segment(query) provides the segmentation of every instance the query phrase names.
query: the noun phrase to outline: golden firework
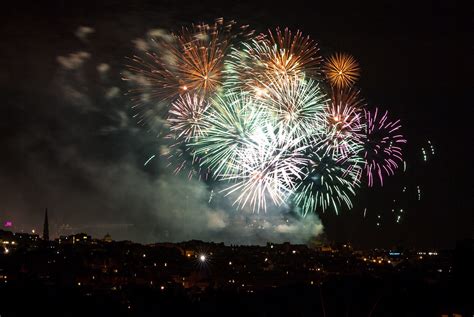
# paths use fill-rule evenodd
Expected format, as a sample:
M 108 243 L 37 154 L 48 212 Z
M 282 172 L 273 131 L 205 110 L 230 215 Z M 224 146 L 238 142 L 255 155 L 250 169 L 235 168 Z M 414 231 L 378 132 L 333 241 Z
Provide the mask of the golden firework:
M 150 48 L 145 53 L 144 57 L 133 56 L 133 64 L 128 67 L 131 74 L 124 79 L 129 80 L 138 79 L 136 93 L 145 94 L 151 99 L 169 99 L 173 100 L 180 95 L 191 92 L 206 96 L 214 93 L 220 88 L 222 81 L 223 62 L 233 38 L 237 36 L 250 34 L 245 25 L 237 31 L 233 28 L 235 22 L 224 23 L 223 19 L 218 19 L 212 24 L 200 24 L 184 27 L 178 32 L 153 38 Z
M 266 68 L 269 73 L 290 76 L 300 75 L 304 73 L 308 75 L 318 73 L 321 58 L 318 54 L 319 50 L 315 42 L 310 39 L 309 36 L 304 37 L 299 30 L 294 35 L 287 27 L 283 32 L 277 27 L 275 35 L 269 30 L 269 35 L 266 41 L 267 43 L 260 52 L 260 57 Z
M 180 57 L 176 65 L 176 74 L 180 84 L 179 88 L 183 91 L 192 91 L 201 92 L 206 95 L 209 93 L 215 92 L 221 83 L 221 76 L 224 56 L 230 43 L 229 34 L 224 34 L 217 23 L 212 26 L 204 24 L 194 26 L 190 29 L 184 28 L 176 38 L 179 45 L 173 46 L 169 50 L 175 50 L 175 55 Z
M 282 32 L 278 27 L 275 32 L 268 31 L 268 34 L 260 34 L 250 42 L 243 44 L 243 49 L 234 48 L 230 54 L 230 58 L 226 65 L 227 84 L 230 89 L 234 89 L 254 90 L 261 95 L 263 87 L 271 80 L 282 78 L 307 77 L 313 77 L 318 75 L 320 71 L 321 58 L 319 54 L 319 49 L 316 43 L 307 36 L 305 36 L 299 31 L 292 33 L 287 27 Z
M 342 88 L 351 86 L 355 83 L 359 76 L 359 66 L 355 58 L 350 55 L 343 53 L 337 53 L 328 58 L 324 66 L 324 72 L 331 85 L 338 88 Z

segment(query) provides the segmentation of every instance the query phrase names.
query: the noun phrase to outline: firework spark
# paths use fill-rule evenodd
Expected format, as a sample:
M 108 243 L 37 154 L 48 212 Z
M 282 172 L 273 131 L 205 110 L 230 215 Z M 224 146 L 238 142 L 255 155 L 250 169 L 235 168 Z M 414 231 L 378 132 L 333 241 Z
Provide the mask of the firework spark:
M 197 179 L 202 179 L 207 180 L 211 172 L 210 169 L 202 164 L 202 159 L 193 152 L 189 145 L 181 140 L 175 141 L 169 146 L 165 155 L 168 162 L 167 166 L 172 167 L 175 174 L 183 173 L 187 174 L 188 179 L 192 179 L 193 177 L 197 177 Z

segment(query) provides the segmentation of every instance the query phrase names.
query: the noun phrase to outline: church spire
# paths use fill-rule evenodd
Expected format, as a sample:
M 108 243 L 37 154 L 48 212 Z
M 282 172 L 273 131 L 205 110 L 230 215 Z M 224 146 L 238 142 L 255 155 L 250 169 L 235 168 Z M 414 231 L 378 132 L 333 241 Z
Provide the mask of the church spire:
M 44 222 L 43 233 L 43 240 L 48 241 L 49 241 L 49 230 L 48 215 L 48 211 L 46 207 L 45 214 Z

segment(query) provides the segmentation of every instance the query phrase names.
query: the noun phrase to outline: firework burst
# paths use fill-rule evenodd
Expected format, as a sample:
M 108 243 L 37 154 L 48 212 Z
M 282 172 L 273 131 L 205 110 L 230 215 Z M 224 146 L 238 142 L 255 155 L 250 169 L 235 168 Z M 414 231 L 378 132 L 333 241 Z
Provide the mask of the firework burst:
M 377 178 L 383 187 L 384 176 L 391 176 L 403 161 L 402 151 L 401 146 L 407 142 L 399 131 L 401 127 L 400 120 L 392 121 L 389 120 L 387 111 L 383 114 L 379 113 L 378 107 L 373 113 L 365 110 L 366 130 L 366 137 L 364 147 L 365 171 L 368 181 L 368 186 L 372 187 Z
M 204 118 L 210 106 L 209 101 L 202 96 L 187 94 L 178 98 L 171 106 L 167 119 L 170 131 L 167 138 L 171 142 L 165 155 L 169 162 L 168 166 L 174 166 L 174 172 L 177 174 L 186 170 L 189 179 L 196 176 L 200 179 L 207 179 L 210 172 L 209 168 L 201 166 L 201 158 L 195 155 L 189 146 L 189 142 L 195 141 L 204 136 L 204 132 L 208 127 Z
M 352 155 L 356 155 L 362 150 L 363 140 L 365 136 L 364 132 L 363 109 L 363 103 L 359 96 L 359 92 L 352 89 L 333 89 L 330 103 L 325 109 L 324 131 L 321 135 L 325 135 L 321 143 L 326 152 L 335 157 L 340 157 L 344 158 Z
M 304 76 L 317 76 L 319 73 L 320 64 L 322 60 L 318 53 L 319 50 L 316 43 L 307 36 L 305 38 L 299 30 L 294 34 L 287 28 L 282 32 L 278 27 L 275 33 L 269 30 L 268 35 L 262 34 L 250 42 L 243 44 L 243 49 L 234 48 L 230 54 L 225 71 L 228 78 L 228 87 L 239 87 L 239 89 L 247 89 L 251 91 L 255 90 L 260 91 L 270 78 Z
M 342 53 L 336 53 L 328 58 L 324 66 L 324 72 L 331 85 L 337 88 L 343 88 L 351 86 L 355 83 L 359 76 L 359 66 L 355 58 L 350 55 Z
M 297 76 L 302 74 L 313 75 L 318 75 L 321 58 L 318 54 L 319 50 L 315 42 L 310 39 L 309 36 L 304 37 L 300 31 L 293 34 L 287 27 L 283 32 L 277 27 L 275 34 L 268 30 L 268 36 L 264 41 L 266 45 L 255 46 L 255 51 L 259 57 L 260 61 L 264 64 L 267 72 L 274 75 Z
M 191 144 L 196 154 L 203 158 L 203 163 L 210 167 L 217 178 L 224 174 L 229 174 L 229 168 L 236 166 L 235 162 L 241 149 L 246 147 L 251 142 L 251 138 L 256 129 L 265 122 L 265 118 L 257 101 L 247 94 L 237 93 L 233 93 L 223 97 L 217 96 L 212 99 L 212 103 L 209 110 L 209 114 L 206 118 L 206 125 L 210 127 L 204 131 L 205 137 L 197 140 Z
M 170 130 L 176 140 L 181 140 L 188 142 L 191 140 L 197 139 L 202 136 L 207 127 L 205 117 L 210 105 L 207 99 L 200 95 L 195 95 L 188 94 L 179 97 L 171 106 L 169 111 L 168 120 L 170 126 Z
M 355 195 L 356 188 L 359 187 L 359 175 L 360 169 L 354 167 L 361 162 L 353 157 L 336 159 L 330 155 L 324 153 L 324 152 L 313 149 L 308 155 L 308 163 L 305 167 L 304 172 L 306 176 L 298 185 L 292 197 L 293 202 L 302 215 L 318 211 L 324 212 L 331 208 L 338 214 L 340 209 L 344 204 L 348 209 L 352 208 L 352 199 Z
M 323 116 L 327 101 L 326 97 L 317 84 L 312 80 L 306 80 L 300 77 L 281 77 L 270 81 L 269 84 L 265 85 L 266 98 L 263 98 L 263 104 L 275 119 L 279 128 L 293 131 L 297 137 L 306 137 L 315 135 L 322 125 L 324 118 Z
M 161 36 L 152 39 L 152 49 L 146 51 L 144 57 L 134 56 L 132 60 L 132 65 L 128 66 L 130 73 L 140 78 L 137 86 L 131 93 L 147 93 L 152 100 L 173 99 L 182 94 L 189 92 L 208 96 L 218 91 L 222 83 L 222 73 L 224 60 L 233 39 L 239 36 L 248 36 L 253 33 L 244 26 L 235 31 L 235 22 L 224 23 L 223 19 L 218 19 L 211 25 L 203 23 L 182 28 L 179 32 Z M 134 79 L 134 76 L 124 76 L 126 80 Z
M 303 173 L 302 168 L 305 164 L 306 160 L 302 154 L 306 146 L 302 146 L 300 141 L 296 138 L 290 138 L 280 129 L 274 129 L 276 128 L 268 123 L 264 128 L 260 127 L 254 132 L 246 146 L 239 151 L 238 155 L 238 159 L 233 162 L 236 166 L 232 169 L 233 173 L 224 176 L 223 179 L 235 183 L 224 190 L 228 195 L 238 191 L 238 195 L 235 202 L 241 209 L 248 204 L 256 211 L 262 210 L 266 210 L 267 194 L 275 205 L 281 205 L 293 190 L 297 181 L 303 179 Z

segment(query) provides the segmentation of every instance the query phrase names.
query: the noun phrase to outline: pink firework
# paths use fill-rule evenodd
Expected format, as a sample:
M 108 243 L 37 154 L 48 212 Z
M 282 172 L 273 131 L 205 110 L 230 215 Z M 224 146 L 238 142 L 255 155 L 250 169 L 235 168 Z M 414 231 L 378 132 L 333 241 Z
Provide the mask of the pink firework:
M 364 150 L 365 168 L 365 173 L 368 179 L 368 186 L 372 187 L 376 179 L 380 180 L 380 185 L 383 186 L 383 181 L 384 177 L 394 175 L 395 171 L 403 161 L 401 145 L 407 142 L 399 131 L 401 127 L 400 120 L 392 121 L 389 120 L 387 110 L 382 116 L 379 112 L 377 107 L 373 113 L 365 110 L 366 128 L 366 137 Z
M 359 96 L 359 91 L 351 89 L 333 89 L 330 103 L 325 109 L 325 136 L 322 141 L 322 145 L 325 149 L 326 153 L 330 153 L 337 158 L 346 158 L 349 156 L 358 155 L 363 147 L 364 139 L 365 138 L 363 116 L 363 101 Z
M 205 130 L 207 127 L 206 122 L 204 119 L 210 105 L 208 100 L 202 96 L 195 94 L 193 95 L 188 94 L 179 97 L 171 106 L 167 120 L 170 126 L 170 131 L 174 134 L 176 139 L 180 141 L 194 141 L 203 135 Z

